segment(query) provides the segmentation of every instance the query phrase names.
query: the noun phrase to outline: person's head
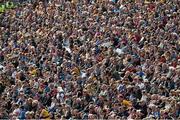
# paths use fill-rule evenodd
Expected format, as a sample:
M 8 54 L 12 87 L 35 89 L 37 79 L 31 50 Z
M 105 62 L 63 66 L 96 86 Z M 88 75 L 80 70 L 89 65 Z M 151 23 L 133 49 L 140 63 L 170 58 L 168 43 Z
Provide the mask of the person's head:
M 31 119 L 31 116 L 30 111 L 27 111 L 25 115 L 26 119 Z
M 27 100 L 28 104 L 32 104 L 33 100 L 32 98 L 28 98 L 28 102 Z
M 124 99 L 123 95 L 121 94 L 118 95 L 118 100 L 121 101 Z
M 88 119 L 98 119 L 95 117 L 97 116 L 93 114 L 89 114 L 88 117 Z
M 143 114 L 141 110 L 137 110 L 136 113 L 136 119 L 141 119 L 141 118 Z
M 33 107 L 38 105 L 38 100 L 34 100 L 33 99 L 32 104 Z

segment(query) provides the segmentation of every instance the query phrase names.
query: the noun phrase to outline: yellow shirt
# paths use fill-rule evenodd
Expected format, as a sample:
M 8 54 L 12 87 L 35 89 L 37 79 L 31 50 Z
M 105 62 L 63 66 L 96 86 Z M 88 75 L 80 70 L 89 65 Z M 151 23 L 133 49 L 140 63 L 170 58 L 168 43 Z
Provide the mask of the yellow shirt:
M 132 106 L 132 103 L 131 102 L 127 100 L 123 100 L 122 103 L 124 105 L 128 107 Z
M 32 75 L 36 75 L 37 71 L 36 69 L 32 70 L 31 73 Z
M 80 73 L 79 69 L 76 67 L 71 71 L 73 72 L 77 75 L 81 74 Z
M 44 108 L 41 112 L 41 115 L 42 119 L 50 119 L 50 117 L 49 112 L 45 109 Z

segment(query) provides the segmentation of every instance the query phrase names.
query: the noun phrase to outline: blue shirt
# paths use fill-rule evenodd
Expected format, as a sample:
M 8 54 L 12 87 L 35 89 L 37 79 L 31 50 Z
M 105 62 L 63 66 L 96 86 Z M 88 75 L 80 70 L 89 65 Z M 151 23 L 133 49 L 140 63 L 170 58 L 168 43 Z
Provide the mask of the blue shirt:
M 19 119 L 26 119 L 26 116 L 25 118 L 26 111 L 25 110 L 21 110 L 20 112 Z

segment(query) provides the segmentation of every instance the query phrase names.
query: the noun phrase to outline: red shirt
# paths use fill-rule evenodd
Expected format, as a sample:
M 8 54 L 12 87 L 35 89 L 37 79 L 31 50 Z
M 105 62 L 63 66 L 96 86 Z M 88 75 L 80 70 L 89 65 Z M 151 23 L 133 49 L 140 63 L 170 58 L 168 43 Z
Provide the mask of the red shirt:
M 160 57 L 159 61 L 165 63 L 166 62 L 166 58 L 163 56 L 161 57 Z
M 136 34 L 133 36 L 133 40 L 138 43 L 141 39 L 141 36 L 139 34 Z

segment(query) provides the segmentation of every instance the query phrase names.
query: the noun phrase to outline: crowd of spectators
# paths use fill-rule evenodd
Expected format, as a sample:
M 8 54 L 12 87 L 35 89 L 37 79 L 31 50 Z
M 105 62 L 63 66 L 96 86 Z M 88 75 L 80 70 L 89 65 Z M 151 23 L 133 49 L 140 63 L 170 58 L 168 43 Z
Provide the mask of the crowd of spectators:
M 32 2 L 24 3 L 23 5 L 7 11 L 0 15 L 0 119 L 145 119 L 180 119 L 180 19 L 180 0 L 151 0 L 147 1 L 143 0 L 45 0 L 43 1 L 35 0 Z

